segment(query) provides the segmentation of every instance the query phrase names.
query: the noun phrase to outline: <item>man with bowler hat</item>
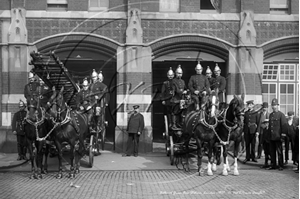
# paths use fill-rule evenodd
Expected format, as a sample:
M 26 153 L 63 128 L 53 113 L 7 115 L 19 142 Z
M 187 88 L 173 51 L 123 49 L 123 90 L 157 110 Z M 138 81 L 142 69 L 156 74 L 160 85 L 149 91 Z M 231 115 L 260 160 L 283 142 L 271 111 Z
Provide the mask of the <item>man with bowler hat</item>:
M 262 123 L 261 125 L 265 125 L 267 127 L 263 128 L 262 129 L 263 133 L 262 134 L 262 144 L 265 156 L 265 162 L 263 166 L 260 167 L 263 168 L 269 168 L 269 160 L 271 160 L 270 157 L 270 137 L 268 128 L 269 124 L 269 119 L 265 119 Z
M 262 106 L 262 110 L 259 114 L 259 119 L 258 128 L 257 128 L 259 135 L 259 137 L 258 142 L 259 140 L 258 146 L 257 159 L 260 159 L 263 147 L 263 132 L 265 128 L 266 128 L 268 124 L 263 122 L 266 120 L 264 119 L 269 119 L 268 107 L 268 103 L 267 102 L 263 102 Z
M 246 158 L 243 162 L 244 164 L 251 159 L 252 159 L 253 162 L 257 162 L 256 158 L 255 157 L 255 146 L 257 129 L 258 119 L 258 114 L 256 110 L 255 112 L 253 108 L 254 106 L 254 100 L 250 100 L 246 102 L 248 107 L 248 109 L 245 113 L 244 122 L 244 134 L 246 145 Z
M 292 159 L 294 164 L 296 164 L 296 158 L 295 149 L 294 151 L 295 145 L 296 133 L 297 129 L 299 126 L 299 118 L 295 117 L 294 116 L 294 112 L 292 111 L 290 111 L 286 114 L 288 115 L 287 124 L 287 134 L 285 140 L 285 164 L 288 164 L 289 156 L 289 146 L 291 142 Z
M 278 158 L 279 171 L 283 170 L 283 157 L 282 142 L 284 134 L 286 135 L 286 127 L 287 123 L 285 115 L 281 112 L 279 110 L 279 106 L 278 99 L 274 98 L 271 104 L 273 111 L 270 115 L 269 118 L 269 123 L 270 143 L 271 164 L 271 165 L 268 169 L 268 170 L 275 169 L 277 168 L 276 154 L 277 152 Z
M 141 134 L 144 129 L 144 119 L 143 115 L 139 113 L 139 105 L 134 105 L 133 108 L 133 114 L 130 116 L 127 127 L 128 137 L 126 153 L 122 155 L 124 156 L 122 157 L 131 156 L 132 154 L 136 157 L 138 156 L 139 140 L 139 138 Z

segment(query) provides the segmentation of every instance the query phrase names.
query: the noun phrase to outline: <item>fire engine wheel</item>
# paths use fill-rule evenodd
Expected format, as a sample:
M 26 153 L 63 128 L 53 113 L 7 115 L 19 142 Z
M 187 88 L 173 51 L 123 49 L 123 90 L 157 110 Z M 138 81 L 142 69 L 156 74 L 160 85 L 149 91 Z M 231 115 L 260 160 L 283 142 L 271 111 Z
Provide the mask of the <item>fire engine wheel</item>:
M 94 135 L 91 135 L 90 139 L 89 152 L 89 165 L 92 169 L 94 161 L 94 157 L 95 141 L 96 141 Z
M 170 136 L 170 155 L 169 153 L 170 160 L 170 164 L 173 165 L 174 165 L 174 145 L 173 138 L 174 137 Z

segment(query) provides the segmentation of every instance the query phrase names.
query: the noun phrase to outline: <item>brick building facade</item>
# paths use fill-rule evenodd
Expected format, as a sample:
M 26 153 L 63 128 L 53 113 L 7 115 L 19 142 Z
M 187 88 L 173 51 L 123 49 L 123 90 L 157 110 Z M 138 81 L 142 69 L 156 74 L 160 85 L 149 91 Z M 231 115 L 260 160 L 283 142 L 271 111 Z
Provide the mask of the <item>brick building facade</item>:
M 193 73 L 198 60 L 206 70 L 207 65 L 213 68 L 218 63 L 227 79 L 227 101 L 231 100 L 233 95 L 245 93 L 246 99 L 254 99 L 256 103 L 269 102 L 271 97 L 278 97 L 284 112 L 292 109 L 298 114 L 298 95 L 291 95 L 299 92 L 298 58 L 299 40 L 299 0 L 274 1 L 270 0 L 217 0 L 213 1 L 207 0 L 157 0 L 151 1 L 135 0 L 4 0 L 0 2 L 0 36 L 1 51 L 0 58 L 0 111 L 0 148 L 6 148 L 4 144 L 13 140 L 10 129 L 11 119 L 17 108 L 19 99 L 24 99 L 23 94 L 24 85 L 28 82 L 27 75 L 32 66 L 28 65 L 30 51 L 48 52 L 53 49 L 77 79 L 90 74 L 92 69 L 102 70 L 105 77 L 105 83 L 110 86 L 113 97 L 109 109 L 109 133 L 107 139 L 115 144 L 115 149 L 118 153 L 123 150 L 126 137 L 123 131 L 126 126 L 128 111 L 134 103 L 141 105 L 141 111 L 145 117 L 146 129 L 142 137 L 141 151 L 146 152 L 152 151 L 152 140 L 158 138 L 162 133 L 163 119 L 160 102 L 156 100 L 159 93 L 159 87 L 166 78 L 166 73 L 170 66 L 175 70 L 179 63 L 183 66 L 185 82 Z

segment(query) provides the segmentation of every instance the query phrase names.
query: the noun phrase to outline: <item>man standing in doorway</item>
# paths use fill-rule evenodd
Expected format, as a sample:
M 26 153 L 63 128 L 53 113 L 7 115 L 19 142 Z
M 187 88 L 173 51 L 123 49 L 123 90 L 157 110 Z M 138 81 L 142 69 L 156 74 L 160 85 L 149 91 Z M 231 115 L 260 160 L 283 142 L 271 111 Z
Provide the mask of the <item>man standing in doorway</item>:
M 139 140 L 139 138 L 141 134 L 144 129 L 144 118 L 142 114 L 140 114 L 139 109 L 139 105 L 134 105 L 133 108 L 133 114 L 130 116 L 127 127 L 128 138 L 127 145 L 126 153 L 122 155 L 123 157 L 130 156 L 133 154 L 136 158 L 138 156 Z
M 216 89 L 217 87 L 219 91 L 218 96 L 220 104 L 222 102 L 226 102 L 225 96 L 226 80 L 223 76 L 219 75 L 221 74 L 221 70 L 218 65 L 217 63 L 214 69 L 214 71 L 216 78 L 215 76 L 216 85 Z
M 268 170 L 275 169 L 277 168 L 276 154 L 277 152 L 278 158 L 278 162 L 279 168 L 278 168 L 280 171 L 283 170 L 283 156 L 282 141 L 285 134 L 286 136 L 286 129 L 287 121 L 285 115 L 281 112 L 279 110 L 279 106 L 278 101 L 275 97 L 271 103 L 273 111 L 270 115 L 269 117 L 269 121 L 270 141 L 270 145 L 271 163 L 271 167 L 268 168 Z

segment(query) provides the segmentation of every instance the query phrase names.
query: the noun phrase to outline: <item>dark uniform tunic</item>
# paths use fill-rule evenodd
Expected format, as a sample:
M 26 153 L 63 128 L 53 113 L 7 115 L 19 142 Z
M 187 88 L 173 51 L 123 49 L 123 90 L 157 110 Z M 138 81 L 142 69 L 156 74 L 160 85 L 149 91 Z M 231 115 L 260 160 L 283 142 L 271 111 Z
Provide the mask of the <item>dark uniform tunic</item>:
M 105 105 L 103 104 L 108 102 L 106 102 L 108 99 L 108 95 L 106 95 L 107 93 L 107 86 L 103 83 L 98 81 L 94 83 L 93 82 L 90 86 L 91 96 L 91 104 L 94 104 L 98 102 L 101 103 L 101 107 Z M 98 96 L 98 99 L 94 98 L 97 96 Z M 98 105 L 100 105 L 99 103 Z
M 201 97 L 201 93 L 204 91 L 206 91 L 208 94 L 210 90 L 210 84 L 207 77 L 201 74 L 197 74 L 192 76 L 191 77 L 189 81 L 188 86 L 188 87 L 190 90 L 191 91 L 193 100 L 198 104 L 199 104 L 199 97 Z M 201 92 L 197 95 L 193 93 L 197 90 Z
M 90 100 L 90 91 L 89 89 L 87 90 L 82 90 L 77 94 L 76 99 L 77 108 L 80 108 L 80 106 L 83 106 L 86 111 L 87 106 L 88 107 Z
M 259 118 L 257 112 L 253 112 L 249 110 L 245 112 L 244 123 L 244 137 L 246 144 L 246 159 L 250 161 L 250 157 L 253 161 L 255 158 L 255 144 L 256 140 L 255 137 L 256 132 L 258 132 L 257 125 L 259 122 Z
M 162 86 L 161 93 L 161 101 L 165 101 L 164 110 L 164 114 L 166 115 L 171 114 L 171 104 L 172 106 L 171 101 L 170 103 L 172 97 L 174 93 L 172 85 L 173 84 L 173 80 L 171 79 L 172 80 L 168 79 L 170 80 L 165 81 Z
M 282 140 L 282 134 L 286 134 L 286 127 L 287 123 L 285 115 L 282 112 L 278 111 L 277 112 L 273 112 L 270 114 L 269 121 L 270 142 L 270 143 L 271 163 L 273 168 L 275 168 L 277 164 L 276 159 L 276 151 L 278 156 L 278 161 L 279 167 L 283 167 L 283 154 L 281 138 Z
M 38 94 L 40 102 L 40 105 L 45 108 L 47 103 L 49 100 L 51 96 L 51 91 L 48 86 L 44 85 L 40 86 L 38 88 Z
M 128 155 L 135 154 L 133 155 L 138 155 L 139 141 L 139 137 L 138 132 L 142 133 L 142 132 L 144 129 L 144 118 L 142 114 L 138 113 L 134 114 L 132 114 L 129 119 L 127 127 L 128 137 L 126 153 Z
M 266 110 L 266 112 L 262 111 L 259 113 L 259 121 L 257 131 L 258 129 L 259 135 L 258 152 L 258 157 L 261 157 L 261 155 L 263 147 L 264 139 L 263 140 L 264 136 L 265 135 L 263 135 L 265 131 L 264 132 L 264 128 L 265 130 L 268 124 L 263 122 L 266 120 L 264 119 L 269 119 L 269 114 Z
M 292 158 L 293 162 L 296 162 L 296 157 L 294 147 L 295 149 L 295 143 L 297 127 L 299 126 L 299 118 L 295 117 L 294 117 L 290 124 L 288 119 L 287 124 L 287 133 L 285 141 L 285 159 L 286 161 L 289 160 L 289 148 L 291 142 Z
M 215 78 L 216 84 L 215 82 L 215 87 L 219 89 L 219 93 L 218 98 L 219 96 L 219 102 L 222 103 L 220 102 L 225 102 L 225 93 L 226 83 L 226 79 L 224 77 L 220 76 L 219 76 Z
M 180 113 L 180 101 L 182 98 L 182 92 L 186 90 L 186 86 L 184 80 L 178 78 L 174 78 L 173 81 L 172 88 L 174 92 L 174 94 L 171 100 L 172 106 L 172 114 L 176 115 Z
M 13 117 L 12 122 L 12 131 L 16 131 L 17 135 L 17 145 L 19 157 L 25 157 L 26 155 L 26 144 L 25 133 L 24 128 L 23 121 L 26 116 L 27 112 L 25 110 L 21 110 L 17 112 L 16 112 Z
M 38 82 L 29 82 L 29 83 L 25 85 L 24 91 L 24 95 L 27 100 L 27 103 L 29 99 L 32 98 L 36 100 L 38 103 L 39 89 L 38 89 L 40 85 Z
M 211 91 L 215 89 L 216 87 L 216 82 L 215 78 L 211 77 L 212 78 L 208 78 L 208 80 L 210 84 L 210 89 Z

